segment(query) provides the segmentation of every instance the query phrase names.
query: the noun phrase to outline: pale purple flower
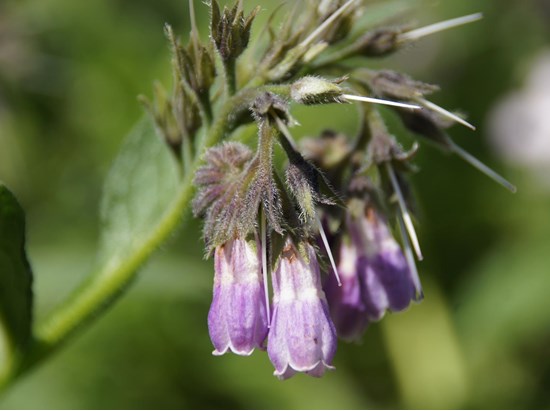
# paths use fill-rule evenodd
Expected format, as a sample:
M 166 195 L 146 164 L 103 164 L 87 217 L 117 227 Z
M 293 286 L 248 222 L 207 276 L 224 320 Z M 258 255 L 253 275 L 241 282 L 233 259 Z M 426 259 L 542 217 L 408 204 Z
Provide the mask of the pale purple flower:
M 359 251 L 354 243 L 350 241 L 342 241 L 339 249 L 338 262 L 338 271 L 341 285 L 338 284 L 337 278 L 333 272 L 329 272 L 325 286 L 325 290 L 329 304 L 332 320 L 333 320 L 339 337 L 345 340 L 351 341 L 359 339 L 368 325 L 367 310 L 363 296 L 364 293 L 360 277 L 357 270 L 357 266 L 359 258 Z
M 274 308 L 267 348 L 270 359 L 275 368 L 274 375 L 281 379 L 291 378 L 296 372 L 303 372 L 316 377 L 322 376 L 326 369 L 333 369 L 332 362 L 336 349 L 337 340 L 334 326 L 330 318 L 325 295 L 321 287 L 320 272 L 319 266 L 314 248 L 309 244 L 304 244 L 304 256 L 300 253 L 290 239 L 288 239 L 273 276 Z
M 264 343 L 268 330 L 266 307 L 260 261 L 259 250 L 244 239 L 237 238 L 215 248 L 215 264 L 214 295 L 208 318 L 208 324 L 210 336 L 215 349 L 213 355 L 223 355 L 229 350 L 235 354 L 249 356 L 255 348 L 264 349 Z
M 374 207 L 365 205 L 364 212 L 358 217 L 348 213 L 346 220 L 347 231 L 341 242 L 338 260 L 338 269 L 341 282 L 339 287 L 334 276 L 330 275 L 325 284 L 326 291 L 332 318 L 335 324 L 339 337 L 345 340 L 358 340 L 370 322 L 380 320 L 388 310 L 396 312 L 406 309 L 413 302 L 422 299 L 422 289 L 415 268 L 410 265 L 400 246 L 392 235 L 386 219 Z
M 387 310 L 395 312 L 401 311 L 408 307 L 411 301 L 422 299 L 422 289 L 415 269 L 409 265 L 402 249 L 393 236 L 386 220 L 375 208 L 368 206 L 364 215 L 357 219 L 348 217 L 348 226 L 352 240 L 361 251 L 356 262 L 356 267 L 362 288 L 362 293 L 368 319 L 374 321 L 381 319 Z

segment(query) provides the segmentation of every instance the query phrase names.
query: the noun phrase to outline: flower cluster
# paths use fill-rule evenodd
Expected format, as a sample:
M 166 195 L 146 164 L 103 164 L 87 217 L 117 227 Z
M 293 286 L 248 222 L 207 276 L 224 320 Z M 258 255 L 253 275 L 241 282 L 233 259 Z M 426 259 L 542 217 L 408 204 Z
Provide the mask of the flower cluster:
M 147 103 L 159 129 L 187 172 L 193 173 L 196 189 L 194 215 L 203 218 L 206 256 L 214 256 L 214 296 L 207 320 L 215 356 L 229 352 L 249 356 L 255 348 L 267 351 L 278 378 L 287 379 L 299 371 L 318 377 L 332 367 L 338 337 L 347 340 L 359 340 L 370 322 L 380 321 L 387 312 L 399 312 L 424 298 L 415 262 L 423 258 L 413 222 L 414 201 L 408 181 L 417 144 L 407 153 L 387 129 L 377 105 L 388 105 L 414 135 L 458 155 L 512 191 L 513 186 L 458 146 L 446 131 L 454 122 L 473 128 L 465 119 L 430 102 L 426 97 L 439 88 L 417 81 L 402 73 L 346 66 L 347 59 L 386 56 L 429 34 L 480 19 L 480 15 L 472 15 L 422 28 L 366 26 L 363 0 L 324 0 L 317 2 L 299 2 L 275 30 L 270 23 L 257 38 L 250 33 L 259 8 L 246 15 L 241 1 L 222 10 L 216 0 L 211 0 L 210 44 L 202 44 L 192 15 L 193 29 L 187 47 L 180 44 L 168 26 L 166 31 L 173 48 L 175 89 L 171 98 L 159 90 L 153 103 Z M 296 141 L 289 130 L 298 123 L 291 116 L 291 105 L 349 104 L 357 101 L 361 128 L 354 138 L 330 130 L 315 138 Z M 241 143 L 237 128 L 254 122 L 259 136 L 252 146 Z M 217 136 L 205 153 L 194 152 L 203 135 Z M 204 163 L 196 170 L 189 170 L 189 159 L 201 155 Z M 287 158 L 283 166 L 273 158 L 277 149 Z

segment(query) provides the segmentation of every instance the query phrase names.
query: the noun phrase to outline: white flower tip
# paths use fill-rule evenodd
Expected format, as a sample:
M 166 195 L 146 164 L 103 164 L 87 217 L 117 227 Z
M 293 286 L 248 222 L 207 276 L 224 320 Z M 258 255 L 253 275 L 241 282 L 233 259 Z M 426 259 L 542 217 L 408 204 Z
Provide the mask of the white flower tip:
M 222 351 L 215 349 L 212 353 L 213 356 L 222 356 L 228 353 L 229 352 L 239 356 L 243 356 L 246 357 L 251 356 L 256 348 L 260 348 L 261 350 L 261 347 L 252 347 L 251 349 L 247 350 L 239 350 L 235 348 L 234 348 L 232 344 L 227 345 Z
M 275 376 L 280 380 L 285 380 L 290 378 L 297 373 L 304 373 L 311 376 L 318 378 L 322 377 L 326 371 L 333 371 L 337 368 L 335 366 L 328 364 L 324 361 L 320 360 L 312 366 L 307 366 L 301 367 L 291 363 L 286 364 L 285 368 L 281 371 L 275 370 L 273 374 Z

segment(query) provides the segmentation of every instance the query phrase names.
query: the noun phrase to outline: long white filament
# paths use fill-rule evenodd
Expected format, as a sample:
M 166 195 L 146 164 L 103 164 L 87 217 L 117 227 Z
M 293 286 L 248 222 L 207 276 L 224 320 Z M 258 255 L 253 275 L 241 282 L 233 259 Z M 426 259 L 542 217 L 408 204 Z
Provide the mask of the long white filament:
M 423 98 L 418 98 L 417 101 L 425 107 L 438 113 L 475 131 L 477 128 L 459 116 Z
M 300 43 L 299 47 L 303 48 L 307 47 L 326 29 L 354 3 L 359 0 L 349 0 L 337 10 L 327 19 L 319 26 L 304 40 Z
M 452 142 L 452 151 L 459 156 L 464 160 L 484 174 L 513 193 L 517 192 L 516 186 L 511 183 L 497 173 L 461 147 Z
M 390 163 L 386 163 L 386 167 L 393 187 L 395 193 L 397 197 L 403 220 L 413 247 L 417 256 L 418 260 L 423 260 L 423 257 L 413 223 L 408 210 L 405 200 L 394 171 Z
M 261 208 L 261 217 L 260 215 L 261 225 L 260 229 L 261 235 L 261 250 L 262 268 L 264 287 L 264 294 L 265 298 L 267 321 L 267 325 L 270 329 L 271 321 L 271 315 L 269 294 L 268 277 L 267 252 L 267 238 L 266 219 L 265 212 Z
M 390 100 L 379 99 L 370 97 L 359 96 L 347 94 L 343 94 L 341 97 L 347 100 L 358 101 L 362 102 L 392 106 L 411 109 L 415 110 L 416 109 L 421 109 L 422 107 L 418 105 L 392 101 Z
M 339 287 L 340 286 L 342 285 L 340 279 L 340 278 L 334 258 L 331 250 L 329 245 L 327 237 L 321 222 L 318 216 L 317 217 L 317 221 L 320 235 L 330 261 Z
M 398 41 L 403 42 L 410 41 L 414 41 L 426 36 L 430 35 L 453 28 L 480 20 L 484 17 L 482 13 L 476 13 L 474 14 L 468 15 L 444 21 L 433 24 L 406 32 L 399 35 Z
M 398 215 L 397 218 L 399 225 L 400 232 L 403 243 L 405 257 L 408 265 L 411 271 L 412 276 L 415 287 L 418 293 L 422 296 L 422 288 L 416 264 L 410 242 L 408 238 L 403 219 L 401 215 Z

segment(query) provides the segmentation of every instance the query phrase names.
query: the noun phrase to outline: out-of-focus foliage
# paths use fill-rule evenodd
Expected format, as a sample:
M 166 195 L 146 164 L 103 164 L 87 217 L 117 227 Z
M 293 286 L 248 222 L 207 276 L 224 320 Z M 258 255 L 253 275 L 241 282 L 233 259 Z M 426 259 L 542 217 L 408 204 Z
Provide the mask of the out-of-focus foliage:
M 6 378 L 11 368 L 18 359 L 20 354 L 26 351 L 29 345 L 31 334 L 32 304 L 32 275 L 25 249 L 25 223 L 24 212 L 11 192 L 0 182 L 0 317 L 0 381 Z
M 304 376 L 282 383 L 271 376 L 272 369 L 265 356 L 212 358 L 206 323 L 212 280 L 212 262 L 203 262 L 198 223 L 188 224 L 142 273 L 137 284 L 112 311 L 62 351 L 15 385 L 0 401 L 2 408 L 224 408 L 507 407 L 550 408 L 550 261 L 550 193 L 541 190 L 524 170 L 507 168 L 488 149 L 485 124 L 488 112 L 509 90 L 520 87 L 535 55 L 550 40 L 550 15 L 545 0 L 490 0 L 482 2 L 460 1 L 437 2 L 373 1 L 372 13 L 386 13 L 386 8 L 411 10 L 411 3 L 422 6 L 412 16 L 425 23 L 479 11 L 487 17 L 481 22 L 427 39 L 391 59 L 374 63 L 378 66 L 400 68 L 423 81 L 440 84 L 443 90 L 434 97 L 444 107 L 464 109 L 479 128 L 478 134 L 456 127 L 450 131 L 457 141 L 505 174 L 520 188 L 514 197 L 460 161 L 424 146 L 416 160 L 421 170 L 413 179 L 420 200 L 420 232 L 426 258 L 419 267 L 427 291 L 423 303 L 370 327 L 362 345 L 340 345 L 335 362 L 337 371 L 317 380 Z M 0 4 L 0 176 L 18 196 L 28 213 L 29 254 L 35 269 L 38 317 L 58 302 L 83 278 L 93 261 L 98 221 L 98 199 L 105 173 L 125 135 L 143 112 L 135 97 L 148 92 L 155 77 L 168 84 L 170 74 L 169 51 L 161 30 L 166 20 L 179 33 L 189 32 L 186 0 L 136 1 L 4 0 Z M 294 109 L 302 127 L 295 129 L 296 135 L 313 134 L 328 126 L 353 132 L 356 112 L 351 106 Z M 265 0 L 253 32 L 259 32 L 276 4 Z M 201 35 L 206 36 L 207 7 L 197 6 Z M 396 129 L 406 146 L 412 142 L 404 131 Z M 249 11 L 256 2 L 244 1 Z

